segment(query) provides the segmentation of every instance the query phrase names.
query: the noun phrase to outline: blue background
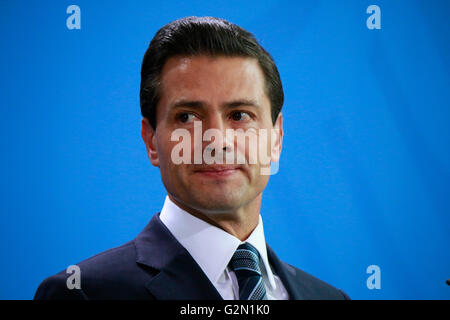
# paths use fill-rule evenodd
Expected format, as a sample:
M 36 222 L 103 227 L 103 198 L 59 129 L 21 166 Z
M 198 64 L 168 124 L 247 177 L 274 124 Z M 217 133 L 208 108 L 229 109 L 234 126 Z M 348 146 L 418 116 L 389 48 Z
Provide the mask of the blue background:
M 282 77 L 286 98 L 283 110 L 285 135 L 280 171 L 272 177 L 264 193 L 262 211 L 267 241 L 282 259 L 344 290 L 354 299 L 450 299 L 450 287 L 444 283 L 450 276 L 449 189 L 450 185 L 449 78 L 449 1 L 140 1 L 2 1 L 0 6 L 1 115 L 0 119 L 1 231 L 0 299 L 31 299 L 39 283 L 46 277 L 101 251 L 121 244 L 135 237 L 162 206 L 165 194 L 158 170 L 150 165 L 140 134 L 139 88 L 142 57 L 153 35 L 161 26 L 180 17 L 209 15 L 225 18 L 251 31 L 274 57 Z M 381 7 L 381 30 L 368 30 L 366 9 L 371 3 Z M 67 7 L 72 4 L 81 7 L 81 31 L 66 28 Z M 381 268 L 381 290 L 368 290 L 366 268 L 373 264 Z

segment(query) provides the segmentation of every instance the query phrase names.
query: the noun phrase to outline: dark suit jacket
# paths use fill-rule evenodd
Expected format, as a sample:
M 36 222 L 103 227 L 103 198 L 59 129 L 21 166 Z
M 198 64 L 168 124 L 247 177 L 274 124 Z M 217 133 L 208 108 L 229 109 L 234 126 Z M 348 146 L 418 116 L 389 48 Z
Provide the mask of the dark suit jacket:
M 66 283 L 67 279 L 70 275 L 63 271 L 44 280 L 37 289 L 34 299 L 114 299 L 118 300 L 129 299 L 188 300 L 193 299 L 212 300 L 222 300 L 221 296 L 189 253 L 173 236 L 156 214 L 142 232 L 133 240 L 119 247 L 111 249 L 96 255 L 78 264 L 81 271 L 81 289 L 68 289 Z M 279 276 L 287 290 L 291 299 L 348 299 L 347 295 L 342 291 L 280 260 L 269 246 L 267 246 L 269 260 L 274 272 Z

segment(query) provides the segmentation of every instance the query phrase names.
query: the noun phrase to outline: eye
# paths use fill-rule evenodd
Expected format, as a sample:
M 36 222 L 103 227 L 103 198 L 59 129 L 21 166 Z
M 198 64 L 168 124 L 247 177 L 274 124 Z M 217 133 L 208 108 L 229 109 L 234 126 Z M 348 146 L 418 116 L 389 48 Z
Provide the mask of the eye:
M 183 123 L 187 123 L 192 121 L 194 119 L 195 115 L 192 113 L 187 112 L 183 112 L 176 115 L 177 120 Z
M 231 114 L 231 119 L 235 121 L 247 121 L 252 119 L 252 118 L 249 113 L 241 111 L 236 111 Z

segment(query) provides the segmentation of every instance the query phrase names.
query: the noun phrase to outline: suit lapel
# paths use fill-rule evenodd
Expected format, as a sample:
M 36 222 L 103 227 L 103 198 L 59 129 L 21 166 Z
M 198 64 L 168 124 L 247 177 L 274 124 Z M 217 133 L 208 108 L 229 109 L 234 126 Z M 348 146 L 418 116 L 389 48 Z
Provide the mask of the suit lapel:
M 215 288 L 191 256 L 186 256 L 182 254 L 179 255 L 153 279 L 146 284 L 147 289 L 158 299 L 167 300 L 221 300 L 222 298 Z
M 283 262 L 279 259 L 271 248 L 267 245 L 268 258 L 272 267 L 273 267 L 274 271 L 280 278 L 282 282 L 289 294 L 289 300 L 299 300 L 304 299 L 302 292 L 302 283 L 298 281 L 297 277 L 297 273 L 295 269 L 287 264 Z
M 188 252 L 173 236 L 159 218 L 159 214 L 156 214 L 152 219 L 147 226 L 138 236 L 135 240 L 135 244 L 137 253 L 137 263 L 148 266 L 159 271 L 159 273 L 149 281 L 145 285 L 148 290 L 156 299 L 167 300 L 206 300 L 210 299 L 217 300 L 223 299 L 199 266 Z

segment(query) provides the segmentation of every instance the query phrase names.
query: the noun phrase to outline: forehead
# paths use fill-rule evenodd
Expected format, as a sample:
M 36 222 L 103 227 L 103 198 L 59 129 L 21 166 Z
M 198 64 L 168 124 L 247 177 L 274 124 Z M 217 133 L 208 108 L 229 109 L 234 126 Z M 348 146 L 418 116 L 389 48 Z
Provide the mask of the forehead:
M 178 56 L 169 58 L 163 68 L 161 75 L 161 104 L 170 103 L 177 99 L 200 99 L 212 104 L 216 103 L 220 103 L 230 99 L 246 99 L 263 100 L 267 99 L 265 92 L 265 82 L 264 77 L 258 62 L 256 59 L 244 57 L 221 57 L 199 56 L 190 57 L 182 56 Z

